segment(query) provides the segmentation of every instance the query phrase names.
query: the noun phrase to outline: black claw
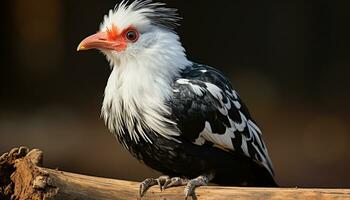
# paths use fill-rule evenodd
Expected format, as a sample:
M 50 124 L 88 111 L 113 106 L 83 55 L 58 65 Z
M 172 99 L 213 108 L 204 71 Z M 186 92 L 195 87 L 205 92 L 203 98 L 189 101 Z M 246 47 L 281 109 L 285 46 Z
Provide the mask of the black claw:
M 143 197 L 147 190 L 152 186 L 157 184 L 157 181 L 156 180 L 152 178 L 147 178 L 149 179 L 145 179 L 140 185 L 140 188 L 139 193 L 140 197 Z
M 141 182 L 139 192 L 139 194 L 140 197 L 143 197 L 145 191 L 144 190 L 144 186 Z
M 162 190 L 162 186 L 163 184 L 161 183 L 163 182 L 158 179 L 158 181 L 157 179 L 158 185 L 160 189 L 161 192 Z
M 170 187 L 171 179 L 170 179 L 166 181 L 163 186 L 162 189 L 163 190 L 168 189 L 166 188 Z
M 146 189 L 144 185 L 140 185 L 140 192 L 139 193 L 140 197 L 143 197 L 146 192 L 148 189 L 147 187 Z
M 197 200 L 197 198 L 196 194 L 193 194 L 192 196 L 192 200 Z
M 163 191 L 162 185 L 160 183 L 158 184 L 159 186 L 160 191 Z
M 186 193 L 185 196 L 185 200 L 189 199 L 187 198 L 190 197 L 193 199 L 191 200 L 197 200 L 198 199 L 196 194 L 195 191 L 195 190 L 191 191 L 188 191 L 187 195 Z
M 143 189 L 142 184 L 140 184 L 139 191 L 139 196 L 142 197 L 143 195 L 143 191 L 142 193 Z
M 207 185 L 208 183 L 214 176 L 213 174 L 209 174 L 207 175 L 203 175 L 189 181 L 188 182 L 184 190 L 185 194 L 185 200 L 187 200 L 190 195 L 192 198 L 192 200 L 197 200 L 197 196 L 196 195 L 195 190 L 197 187 Z
M 157 180 L 158 184 L 160 188 L 160 191 L 163 191 L 163 187 L 165 183 L 169 180 L 170 180 L 170 177 L 168 176 L 160 176 Z

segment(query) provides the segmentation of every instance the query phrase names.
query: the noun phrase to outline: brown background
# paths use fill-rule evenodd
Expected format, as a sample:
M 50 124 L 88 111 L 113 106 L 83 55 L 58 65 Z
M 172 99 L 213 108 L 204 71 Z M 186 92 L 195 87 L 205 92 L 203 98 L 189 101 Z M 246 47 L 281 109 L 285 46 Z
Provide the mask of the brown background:
M 258 1 L 237 0 L 229 1 L 197 1 L 173 0 L 167 2 L 170 6 L 179 8 L 182 18 L 182 25 L 178 30 L 190 59 L 217 67 L 224 72 L 239 92 L 262 128 L 275 168 L 277 181 L 284 186 L 331 187 L 350 187 L 349 158 L 350 127 L 349 106 L 350 95 L 349 90 L 350 83 L 349 76 L 350 69 L 349 42 L 350 1 L 314 0 Z M 0 82 L 0 153 L 14 146 L 23 145 L 40 148 L 45 151 L 45 162 L 47 166 L 64 170 L 100 176 L 136 180 L 159 174 L 137 162 L 114 140 L 114 136 L 108 132 L 99 116 L 104 87 L 109 73 L 108 65 L 103 56 L 95 51 L 80 53 L 76 53 L 76 46 L 84 37 L 97 31 L 103 16 L 116 2 L 112 0 L 105 1 L 69 0 L 15 0 L 1 2 L 2 24 Z

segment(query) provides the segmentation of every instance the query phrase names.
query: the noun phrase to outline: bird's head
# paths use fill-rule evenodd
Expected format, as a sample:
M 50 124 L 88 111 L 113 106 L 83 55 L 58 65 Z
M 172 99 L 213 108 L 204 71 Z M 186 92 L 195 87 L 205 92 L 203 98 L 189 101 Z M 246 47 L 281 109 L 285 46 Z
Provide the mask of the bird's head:
M 173 30 L 178 24 L 179 18 L 177 14 L 176 9 L 166 8 L 163 3 L 152 2 L 152 0 L 137 0 L 130 3 L 124 0 L 119 4 L 118 4 L 105 16 L 103 21 L 100 26 L 100 30 L 95 34 L 89 36 L 82 40 L 77 49 L 78 51 L 92 49 L 97 49 L 103 52 L 111 63 L 111 65 L 118 65 L 122 59 L 130 60 L 130 58 L 147 56 L 150 57 L 164 53 L 172 54 L 171 51 L 179 52 L 184 55 L 184 51 L 177 35 Z

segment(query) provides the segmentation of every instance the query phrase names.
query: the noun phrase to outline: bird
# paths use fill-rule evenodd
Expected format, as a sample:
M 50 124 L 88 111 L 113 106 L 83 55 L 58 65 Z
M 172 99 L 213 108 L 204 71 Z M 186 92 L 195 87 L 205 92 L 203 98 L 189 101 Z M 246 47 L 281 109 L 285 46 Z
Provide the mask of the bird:
M 196 199 L 196 188 L 211 183 L 230 186 L 241 186 L 276 187 L 272 163 L 262 136 L 261 130 L 253 119 L 238 93 L 232 86 L 229 80 L 218 69 L 189 60 L 176 29 L 180 24 L 180 18 L 177 9 L 168 7 L 165 3 L 148 0 L 123 1 L 119 3 L 105 15 L 97 33 L 91 35 L 82 40 L 77 48 L 78 51 L 96 49 L 106 56 L 111 70 L 104 93 L 104 97 L 101 110 L 101 116 L 109 130 L 124 148 L 130 152 L 132 156 L 154 170 L 161 172 L 163 175 L 157 178 L 148 178 L 140 183 L 139 194 L 141 198 L 151 186 L 159 185 L 161 190 L 176 186 L 185 186 L 184 193 L 185 197 Z

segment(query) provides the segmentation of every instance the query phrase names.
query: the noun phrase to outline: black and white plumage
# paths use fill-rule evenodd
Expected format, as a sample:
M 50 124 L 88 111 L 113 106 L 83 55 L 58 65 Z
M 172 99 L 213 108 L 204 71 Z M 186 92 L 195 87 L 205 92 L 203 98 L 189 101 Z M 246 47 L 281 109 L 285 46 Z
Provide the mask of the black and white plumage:
M 262 139 L 261 131 L 251 117 L 247 108 L 241 100 L 238 94 L 231 86 L 230 82 L 217 70 L 208 66 L 193 63 L 184 70 L 179 78 L 174 81 L 173 88 L 174 95 L 169 104 L 172 109 L 172 114 L 176 120 L 183 137 L 197 145 L 202 145 L 209 142 L 213 146 L 224 150 L 236 152 L 249 157 L 262 165 L 273 175 L 272 164 L 265 145 Z
M 82 50 L 95 48 L 101 50 L 106 56 L 111 65 L 112 71 L 107 84 L 101 114 L 111 132 L 115 134 L 120 143 L 136 158 L 152 168 L 172 177 L 185 177 L 176 179 L 181 181 L 173 182 L 169 185 L 186 185 L 186 196 L 194 195 L 194 187 L 207 184 L 210 180 L 215 183 L 226 185 L 255 186 L 276 186 L 273 177 L 273 168 L 265 145 L 260 130 L 250 115 L 247 108 L 229 82 L 219 71 L 208 66 L 195 63 L 188 60 L 177 35 L 174 31 L 179 18 L 176 14 L 176 10 L 164 7 L 163 3 L 154 3 L 149 0 L 129 2 L 123 2 L 118 5 L 106 15 L 98 33 L 88 37 L 80 43 L 77 50 Z M 141 185 L 141 195 L 150 186 L 162 182 L 168 184 L 170 179 L 149 179 Z

